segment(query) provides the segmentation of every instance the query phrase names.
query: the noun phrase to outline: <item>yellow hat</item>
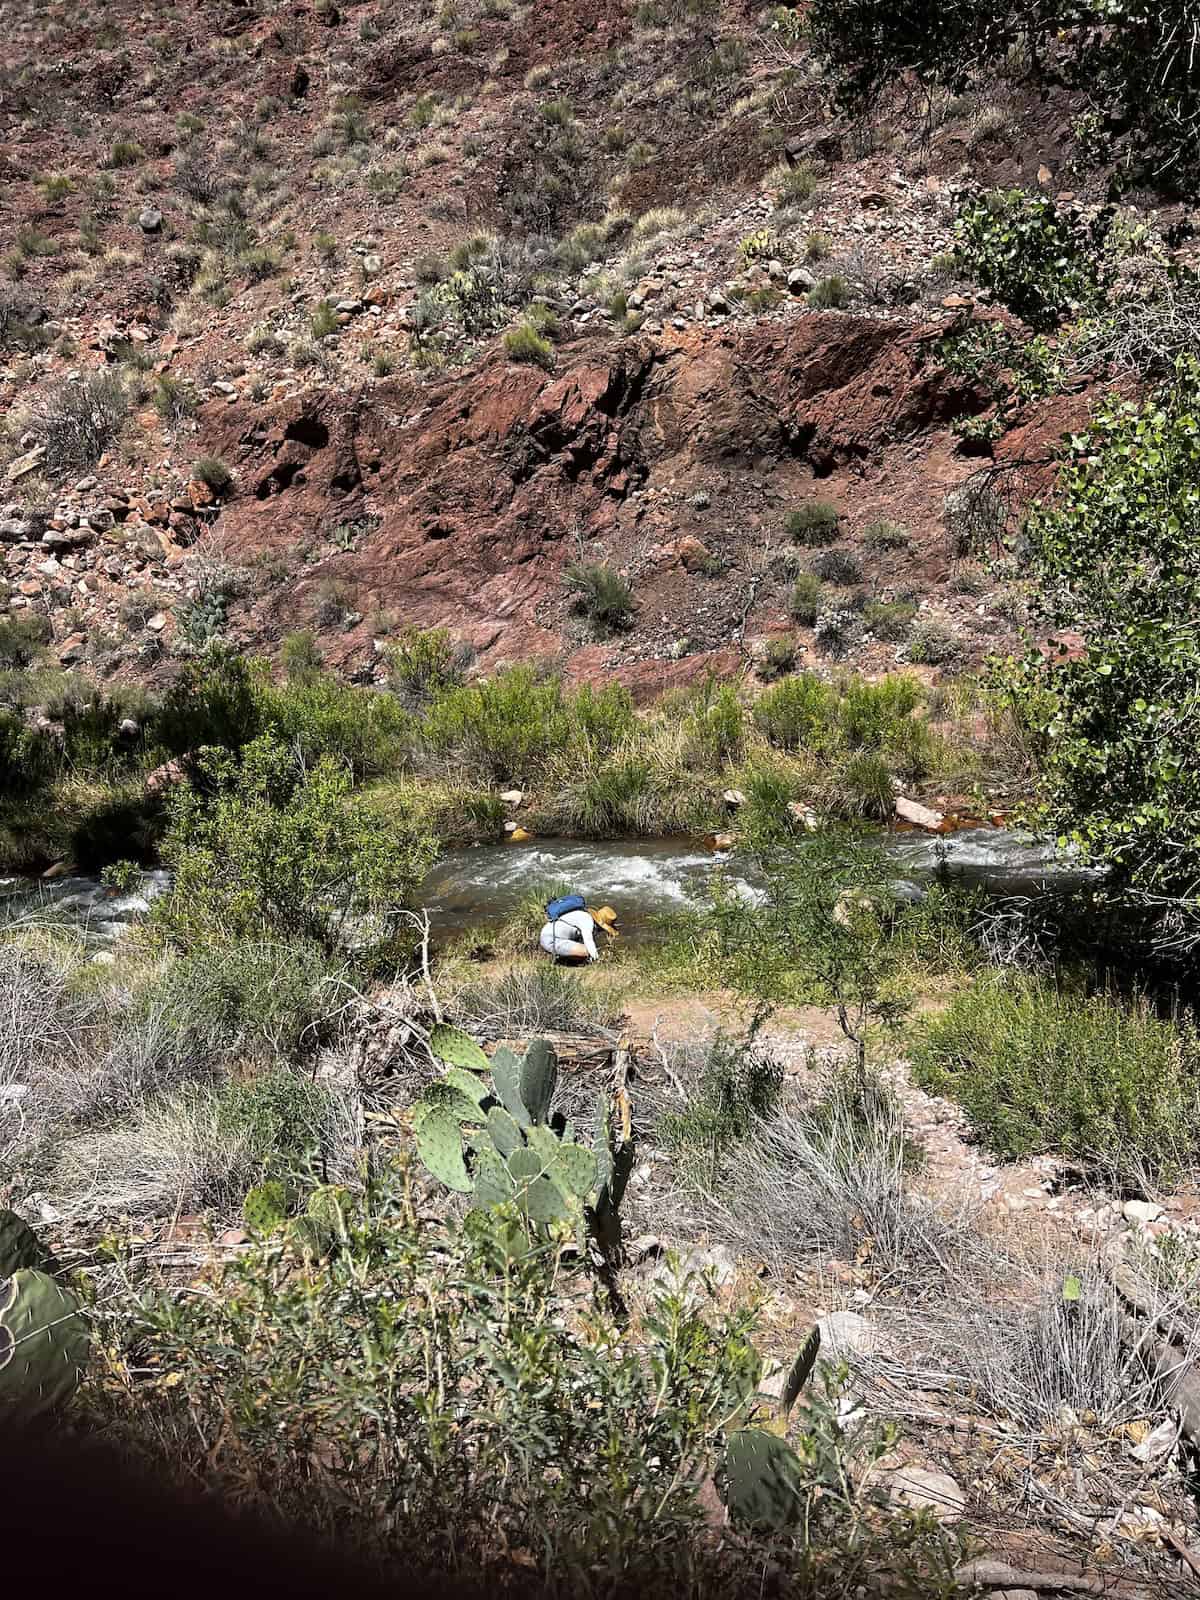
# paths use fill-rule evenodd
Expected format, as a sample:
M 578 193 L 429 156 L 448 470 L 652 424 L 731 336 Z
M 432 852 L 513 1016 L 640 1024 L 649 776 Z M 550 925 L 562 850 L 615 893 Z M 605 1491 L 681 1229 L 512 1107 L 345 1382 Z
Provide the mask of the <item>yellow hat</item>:
M 603 928 L 606 933 L 615 938 L 620 936 L 612 925 L 617 919 L 617 914 L 611 906 L 604 906 L 590 912 L 596 923 Z

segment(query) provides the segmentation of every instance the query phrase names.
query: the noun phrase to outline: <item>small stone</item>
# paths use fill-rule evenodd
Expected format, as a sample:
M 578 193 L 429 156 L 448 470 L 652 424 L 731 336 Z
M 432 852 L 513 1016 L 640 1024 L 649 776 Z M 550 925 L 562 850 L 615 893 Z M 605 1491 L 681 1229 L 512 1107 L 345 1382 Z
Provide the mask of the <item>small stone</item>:
M 136 737 L 140 730 L 139 725 L 135 719 L 127 717 L 122 720 L 118 729 L 120 736 L 127 738 Z
M 1122 1214 L 1127 1222 L 1141 1226 L 1147 1226 L 1160 1220 L 1164 1213 L 1162 1207 L 1152 1202 L 1133 1200 L 1129 1200 L 1122 1205 Z
M 74 664 L 83 658 L 86 648 L 86 637 L 82 634 L 76 633 L 69 636 L 58 650 L 58 658 L 61 664 L 66 665 Z
M 747 798 L 744 792 L 738 789 L 728 789 L 723 792 L 722 798 L 725 804 L 732 809 L 736 809 L 745 804 Z
M 147 621 L 145 625 L 147 629 L 153 632 L 161 632 L 164 628 L 166 624 L 167 618 L 165 613 L 160 611 L 151 616 Z
M 148 205 L 141 210 L 138 219 L 139 226 L 144 233 L 151 234 L 159 232 L 163 222 L 163 214 L 158 208 Z
M 906 1466 L 891 1474 L 888 1483 L 889 1497 L 897 1504 L 916 1511 L 928 1510 L 939 1523 L 952 1523 L 961 1520 L 966 1508 L 966 1495 L 960 1485 L 946 1473 L 917 1466 Z
M 383 261 L 379 255 L 371 253 L 364 255 L 361 259 L 361 269 L 364 277 L 372 278 L 379 276 L 383 269 Z
M 869 1354 L 875 1347 L 876 1342 L 873 1329 L 865 1317 L 853 1311 L 832 1312 L 819 1320 L 817 1325 L 820 1331 L 820 1347 L 822 1355 L 833 1360 L 852 1354 Z
M 524 793 L 521 789 L 513 788 L 500 793 L 499 798 L 504 805 L 519 806 L 523 803 L 524 797 Z
M 767 268 L 768 274 L 772 280 L 779 280 L 783 278 L 785 274 L 785 269 L 783 263 L 777 258 L 770 261 Z
M 796 294 L 807 293 L 815 287 L 816 280 L 813 274 L 803 267 L 793 267 L 788 274 L 787 281 L 789 292 Z

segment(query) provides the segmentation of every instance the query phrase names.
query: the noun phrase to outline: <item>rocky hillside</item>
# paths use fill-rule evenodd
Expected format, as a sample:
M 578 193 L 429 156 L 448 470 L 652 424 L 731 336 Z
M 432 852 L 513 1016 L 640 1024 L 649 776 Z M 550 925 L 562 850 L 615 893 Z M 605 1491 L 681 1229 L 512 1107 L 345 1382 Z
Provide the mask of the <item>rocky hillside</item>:
M 839 123 L 816 65 L 768 11 L 702 0 L 418 3 L 177 5 L 164 14 L 117 0 L 98 15 L 27 4 L 12 8 L 0 82 L 0 236 L 11 241 L 0 281 L 0 521 L 7 611 L 38 617 L 61 664 L 147 677 L 217 634 L 270 654 L 291 631 L 312 629 L 331 663 L 367 680 L 389 636 L 407 624 L 447 624 L 483 661 L 550 658 L 580 677 L 619 674 L 641 695 L 713 667 L 726 671 L 783 634 L 799 659 L 957 667 L 1011 636 L 1023 617 L 1019 587 L 979 559 L 994 550 L 1004 507 L 960 490 L 988 459 L 1044 462 L 1056 437 L 1081 414 L 1077 396 L 1028 404 L 998 441 L 969 425 L 991 402 L 973 379 L 946 371 L 938 342 L 976 303 L 951 254 L 954 188 L 975 177 L 1057 192 L 1085 181 L 1071 165 L 1068 105 L 1029 101 L 1019 125 L 1005 116 L 1025 91 L 998 83 L 995 98 L 941 96 L 926 123 L 900 109 L 869 127 Z M 632 615 L 600 628 L 562 582 L 569 564 L 609 569 L 631 589 Z

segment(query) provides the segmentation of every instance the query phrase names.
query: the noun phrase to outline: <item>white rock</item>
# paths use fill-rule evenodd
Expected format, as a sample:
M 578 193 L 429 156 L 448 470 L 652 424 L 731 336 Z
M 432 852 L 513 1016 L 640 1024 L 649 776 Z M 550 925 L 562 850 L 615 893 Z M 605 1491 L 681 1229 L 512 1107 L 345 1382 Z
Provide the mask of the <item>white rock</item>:
M 515 788 L 501 792 L 499 798 L 505 805 L 519 806 L 523 803 L 524 797 L 524 792 L 519 789 Z
M 1122 1213 L 1126 1221 L 1141 1226 L 1146 1226 L 1159 1220 L 1163 1215 L 1163 1208 L 1153 1202 L 1130 1200 L 1123 1204 Z
M 898 817 L 918 827 L 932 831 L 940 829 L 945 821 L 944 814 L 903 796 L 897 796 L 895 803 L 895 812 Z
M 820 1353 L 825 1359 L 836 1360 L 855 1354 L 869 1354 L 875 1347 L 876 1341 L 874 1331 L 864 1316 L 852 1311 L 837 1311 L 822 1317 L 818 1322 L 821 1339 Z

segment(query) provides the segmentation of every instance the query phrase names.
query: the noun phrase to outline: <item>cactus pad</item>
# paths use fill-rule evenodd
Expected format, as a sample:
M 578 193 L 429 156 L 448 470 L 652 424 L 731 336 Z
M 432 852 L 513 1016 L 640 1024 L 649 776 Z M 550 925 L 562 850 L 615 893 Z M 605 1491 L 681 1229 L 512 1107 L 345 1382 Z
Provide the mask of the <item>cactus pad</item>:
M 306 1260 L 319 1260 L 331 1254 L 336 1242 L 335 1235 L 327 1225 L 311 1216 L 306 1215 L 292 1219 L 284 1225 L 283 1238 L 287 1245 Z
M 427 1086 L 414 1109 L 414 1117 L 419 1107 L 438 1108 L 458 1121 L 480 1122 L 485 1119 L 474 1096 L 468 1094 L 446 1076 Z
M 557 1058 L 545 1039 L 536 1039 L 530 1042 L 520 1068 L 520 1097 L 533 1124 L 544 1123 L 547 1117 L 557 1080 Z
M 0 1283 L 0 1405 L 29 1416 L 61 1404 L 73 1394 L 88 1356 L 89 1337 L 77 1298 L 45 1273 L 32 1269 L 21 1269 Z
M 11 1210 L 0 1209 L 0 1278 L 9 1277 L 22 1267 L 45 1271 L 49 1258 L 49 1254 L 23 1219 Z
M 500 1157 L 506 1158 L 523 1145 L 524 1140 L 520 1127 L 510 1114 L 501 1107 L 494 1106 L 489 1109 L 487 1116 L 487 1130 L 493 1146 Z
M 474 1196 L 476 1204 L 486 1208 L 502 1204 L 514 1197 L 516 1186 L 512 1177 L 500 1156 L 493 1149 L 485 1148 L 480 1151 L 474 1166 Z
M 287 1198 L 284 1184 L 277 1180 L 269 1180 L 251 1189 L 243 1200 L 243 1218 L 249 1231 L 260 1234 L 269 1234 L 282 1226 L 287 1214 Z
M 528 1127 L 531 1119 L 520 1092 L 520 1060 L 504 1045 L 496 1049 L 491 1062 L 492 1077 L 503 1106 L 521 1127 Z
M 534 1181 L 543 1175 L 545 1165 L 540 1155 L 531 1149 L 523 1147 L 513 1152 L 507 1161 L 507 1169 L 514 1182 L 521 1185 Z
M 463 1030 L 448 1024 L 436 1024 L 430 1033 L 430 1050 L 436 1057 L 448 1065 L 483 1072 L 488 1070 L 489 1062 L 481 1048 Z
M 459 1121 L 446 1105 L 423 1103 L 414 1108 L 414 1129 L 418 1152 L 421 1159 L 431 1174 L 456 1192 L 469 1193 L 474 1188 L 465 1164 Z
M 569 1220 L 572 1213 L 567 1203 L 552 1183 L 546 1178 L 536 1178 L 518 1197 L 518 1203 L 531 1222 L 543 1225 Z
M 733 1431 L 727 1437 L 724 1464 L 724 1497 L 732 1521 L 740 1528 L 782 1531 L 794 1523 L 800 1512 L 804 1470 L 797 1455 L 781 1436 L 760 1428 L 741 1428 Z
M 344 1187 L 332 1185 L 322 1185 L 310 1194 L 306 1207 L 306 1215 L 318 1225 L 339 1238 L 345 1238 L 350 1201 L 349 1192 Z

